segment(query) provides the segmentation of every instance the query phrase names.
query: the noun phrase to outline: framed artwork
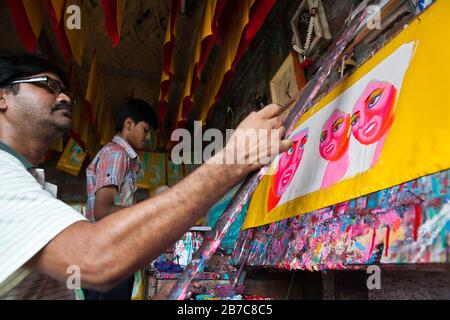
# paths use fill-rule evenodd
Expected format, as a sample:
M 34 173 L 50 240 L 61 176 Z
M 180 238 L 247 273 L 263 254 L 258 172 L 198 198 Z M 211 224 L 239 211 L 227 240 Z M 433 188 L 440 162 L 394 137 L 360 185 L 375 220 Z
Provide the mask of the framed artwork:
M 303 0 L 297 9 L 291 21 L 291 25 L 293 33 L 293 43 L 296 49 L 301 56 L 306 56 L 313 59 L 317 57 L 320 51 L 332 38 L 329 28 L 327 19 L 324 8 L 320 0 Z
M 284 61 L 270 82 L 270 90 L 271 94 L 272 102 L 284 106 L 289 103 L 306 83 L 306 79 L 298 58 L 295 53 L 290 53 Z
M 166 168 L 165 153 L 139 152 L 140 166 L 139 171 L 137 177 L 137 184 L 138 188 L 143 189 L 148 189 L 151 191 L 157 189 L 158 187 L 166 185 Z
M 140 189 L 148 189 L 150 186 L 150 172 L 149 168 L 150 164 L 150 158 L 149 160 L 150 154 L 147 152 L 139 152 L 139 170 L 137 174 L 137 187 Z
M 78 176 L 79 173 L 87 154 L 73 139 L 70 139 L 63 152 L 57 164 L 57 169 L 68 173 L 74 176 Z
M 177 165 L 172 162 L 169 155 L 167 155 L 167 178 L 168 186 L 171 187 L 184 178 L 184 168 L 183 164 Z
M 145 151 L 151 152 L 156 150 L 157 144 L 157 133 L 152 127 L 150 130 L 150 138 L 146 143 L 145 147 Z

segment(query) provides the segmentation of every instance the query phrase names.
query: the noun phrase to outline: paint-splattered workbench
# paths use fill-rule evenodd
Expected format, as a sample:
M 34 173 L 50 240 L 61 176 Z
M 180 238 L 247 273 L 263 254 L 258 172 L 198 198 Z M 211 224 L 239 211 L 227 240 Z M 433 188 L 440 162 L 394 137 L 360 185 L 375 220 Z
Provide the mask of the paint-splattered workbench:
M 420 268 L 446 269 L 449 264 L 450 232 L 450 188 L 448 183 L 450 170 L 431 175 L 343 203 L 306 214 L 242 232 L 233 255 L 234 263 L 239 264 L 245 259 L 248 266 L 266 266 L 288 269 L 313 270 L 356 269 L 373 264 L 380 264 L 387 267 L 404 266 L 415 269 Z

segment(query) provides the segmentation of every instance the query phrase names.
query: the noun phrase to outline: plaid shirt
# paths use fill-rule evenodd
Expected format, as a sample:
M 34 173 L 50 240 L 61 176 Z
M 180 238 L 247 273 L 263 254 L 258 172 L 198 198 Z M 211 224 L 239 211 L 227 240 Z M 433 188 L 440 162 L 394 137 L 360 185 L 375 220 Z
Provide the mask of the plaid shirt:
M 128 207 L 136 203 L 135 195 L 137 188 L 137 182 L 136 178 L 139 170 L 139 159 L 137 154 L 133 148 L 120 136 L 116 135 L 111 143 L 104 146 L 96 156 L 86 170 L 87 186 L 87 207 L 86 216 L 90 221 L 95 222 L 94 211 L 95 194 L 101 188 L 107 186 L 117 186 L 118 192 L 114 202 L 116 206 Z

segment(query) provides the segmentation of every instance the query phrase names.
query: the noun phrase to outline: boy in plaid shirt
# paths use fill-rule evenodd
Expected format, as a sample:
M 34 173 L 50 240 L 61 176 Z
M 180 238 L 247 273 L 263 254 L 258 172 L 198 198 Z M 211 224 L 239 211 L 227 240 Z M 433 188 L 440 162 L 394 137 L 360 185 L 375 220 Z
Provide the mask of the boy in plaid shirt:
M 102 148 L 88 167 L 86 172 L 87 184 L 87 218 L 92 222 L 98 221 L 110 214 L 135 204 L 136 200 L 135 194 L 137 189 L 136 178 L 139 168 L 139 160 L 137 151 L 143 150 L 150 137 L 150 127 L 157 128 L 157 117 L 150 105 L 140 99 L 131 99 L 119 110 L 116 119 L 116 127 L 117 133 L 111 142 Z M 106 293 L 102 293 L 91 290 L 83 290 L 87 300 L 109 300 L 113 299 L 130 300 L 135 276 L 131 276 L 114 289 Z

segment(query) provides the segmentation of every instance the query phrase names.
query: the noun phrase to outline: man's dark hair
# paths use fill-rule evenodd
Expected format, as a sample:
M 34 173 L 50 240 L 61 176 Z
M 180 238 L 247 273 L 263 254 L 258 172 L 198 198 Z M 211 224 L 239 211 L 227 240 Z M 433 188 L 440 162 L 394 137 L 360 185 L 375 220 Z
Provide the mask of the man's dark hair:
M 8 87 L 10 83 L 18 79 L 30 77 L 43 72 L 50 72 L 56 74 L 67 87 L 67 80 L 65 74 L 60 67 L 42 58 L 33 55 L 11 56 L 4 56 L 0 56 L 0 88 Z
M 116 117 L 116 131 L 120 133 L 123 129 L 125 120 L 131 118 L 136 124 L 142 121 L 146 122 L 156 130 L 158 127 L 158 118 L 156 114 L 148 103 L 140 99 L 129 99 L 118 111 Z

